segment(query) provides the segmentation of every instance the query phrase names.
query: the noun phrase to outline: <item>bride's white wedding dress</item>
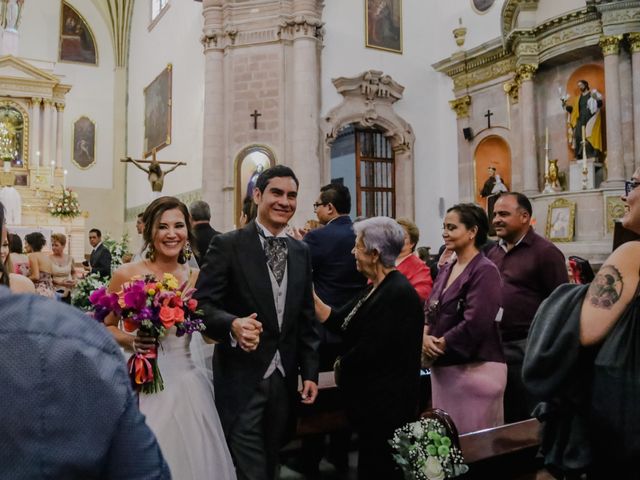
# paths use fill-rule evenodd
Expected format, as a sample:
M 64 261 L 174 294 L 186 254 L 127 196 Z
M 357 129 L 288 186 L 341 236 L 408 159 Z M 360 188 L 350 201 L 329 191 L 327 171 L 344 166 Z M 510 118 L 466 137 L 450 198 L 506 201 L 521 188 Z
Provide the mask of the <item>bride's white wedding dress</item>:
M 158 363 L 164 382 L 164 390 L 154 394 L 140 394 L 139 409 L 146 417 L 146 422 L 156 436 L 164 456 L 170 468 L 173 478 L 177 480 L 204 480 L 208 479 L 223 480 L 236 480 L 236 475 L 214 402 L 214 391 L 213 386 L 204 369 L 193 360 L 190 346 L 191 336 L 176 337 L 173 326 L 162 340 L 158 352 Z M 202 340 L 194 336 L 194 343 Z

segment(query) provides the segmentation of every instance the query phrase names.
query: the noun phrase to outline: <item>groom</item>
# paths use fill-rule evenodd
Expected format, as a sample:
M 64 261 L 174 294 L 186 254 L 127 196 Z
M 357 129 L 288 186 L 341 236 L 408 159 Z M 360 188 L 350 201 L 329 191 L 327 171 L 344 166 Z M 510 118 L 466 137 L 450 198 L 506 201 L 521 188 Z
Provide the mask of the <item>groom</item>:
M 263 171 L 257 180 L 252 196 L 257 207 L 257 219 L 241 229 L 214 237 L 205 257 L 197 285 L 197 297 L 205 314 L 206 335 L 220 342 L 216 347 L 213 362 L 216 403 L 239 480 L 263 480 L 274 479 L 278 463 L 278 453 L 294 420 L 295 403 L 312 404 L 317 396 L 318 361 L 317 351 L 319 340 L 315 327 L 310 254 L 304 244 L 287 236 L 284 231 L 296 208 L 299 181 L 289 167 L 279 165 Z M 302 389 L 297 396 L 298 374 L 302 377 Z

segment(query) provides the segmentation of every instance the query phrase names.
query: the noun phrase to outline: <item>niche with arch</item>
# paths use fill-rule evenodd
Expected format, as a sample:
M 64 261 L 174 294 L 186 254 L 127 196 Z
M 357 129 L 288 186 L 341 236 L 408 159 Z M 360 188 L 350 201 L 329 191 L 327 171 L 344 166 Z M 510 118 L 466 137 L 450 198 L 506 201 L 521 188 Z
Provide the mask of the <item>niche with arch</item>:
M 241 150 L 236 157 L 234 164 L 235 178 L 235 221 L 240 217 L 243 201 L 246 196 L 251 196 L 257 179 L 259 175 L 263 170 L 277 164 L 274 152 L 268 146 L 264 145 L 254 144 L 246 147 Z
M 489 213 L 487 198 L 481 197 L 481 192 L 490 175 L 488 171 L 489 167 L 496 168 L 496 175 L 499 175 L 502 181 L 509 190 L 511 190 L 512 184 L 512 173 L 511 150 L 508 143 L 501 137 L 496 135 L 490 135 L 481 140 L 476 148 L 474 156 L 475 176 L 475 198 L 477 203 L 485 208 Z

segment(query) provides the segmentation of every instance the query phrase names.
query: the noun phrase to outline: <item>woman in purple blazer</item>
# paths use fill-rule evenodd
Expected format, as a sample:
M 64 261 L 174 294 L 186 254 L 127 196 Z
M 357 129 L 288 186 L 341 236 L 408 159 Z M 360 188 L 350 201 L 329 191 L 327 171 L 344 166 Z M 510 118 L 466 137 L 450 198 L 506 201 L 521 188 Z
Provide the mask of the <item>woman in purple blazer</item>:
M 496 266 L 481 253 L 480 248 L 486 241 L 489 226 L 486 214 L 479 206 L 472 204 L 458 204 L 448 210 L 444 220 L 443 237 L 446 247 L 456 252 L 456 260 L 444 267 L 439 274 L 425 308 L 426 322 L 423 340 L 423 352 L 426 358 L 433 362 L 431 370 L 432 392 L 432 407 L 444 409 L 451 415 L 460 433 L 464 433 L 497 426 L 503 424 L 503 400 L 507 371 L 497 326 L 502 314 L 502 280 Z

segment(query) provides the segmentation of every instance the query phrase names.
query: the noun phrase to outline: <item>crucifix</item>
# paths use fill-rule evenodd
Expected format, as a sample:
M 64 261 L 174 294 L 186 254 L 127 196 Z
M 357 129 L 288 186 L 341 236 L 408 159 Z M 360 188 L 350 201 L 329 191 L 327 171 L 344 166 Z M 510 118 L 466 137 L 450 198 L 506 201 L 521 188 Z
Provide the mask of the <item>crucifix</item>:
M 259 116 L 261 116 L 263 115 L 256 110 L 254 110 L 254 112 L 249 116 L 253 117 L 254 121 L 254 129 L 257 129 L 257 121 Z
M 491 116 L 495 115 L 488 109 L 486 114 L 483 116 L 487 118 L 488 124 L 487 129 L 490 129 L 491 127 Z
M 161 192 L 163 187 L 164 177 L 181 165 L 186 165 L 186 163 L 180 161 L 176 162 L 172 161 L 158 161 L 156 158 L 156 149 L 152 149 L 152 160 L 138 160 L 128 157 L 121 159 L 121 162 L 128 163 L 133 163 L 138 168 L 148 174 L 148 178 L 153 192 Z M 172 167 L 164 171 L 162 170 L 161 166 L 162 164 L 172 165 Z M 148 164 L 148 167 L 145 167 L 144 164 Z

